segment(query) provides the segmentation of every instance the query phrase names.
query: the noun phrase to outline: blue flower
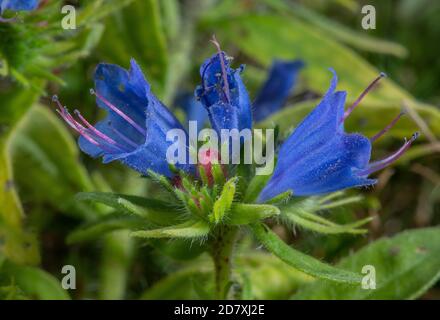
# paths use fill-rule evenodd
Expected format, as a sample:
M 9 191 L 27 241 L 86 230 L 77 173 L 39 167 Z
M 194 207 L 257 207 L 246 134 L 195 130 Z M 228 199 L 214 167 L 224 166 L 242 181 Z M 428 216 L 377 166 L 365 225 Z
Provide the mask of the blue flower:
M 5 10 L 20 11 L 30 11 L 36 9 L 39 3 L 39 0 L 0 0 L 0 13 L 4 12 Z
M 95 90 L 90 91 L 96 95 L 97 105 L 108 112 L 107 117 L 93 126 L 76 110 L 77 121 L 60 103 L 55 96 L 54 101 L 58 102 L 58 111 L 65 121 L 80 134 L 79 145 L 81 150 L 93 157 L 103 157 L 103 162 L 106 163 L 117 160 L 145 175 L 149 169 L 168 177 L 172 176 L 166 157 L 167 148 L 173 143 L 166 140 L 167 131 L 173 129 L 184 129 L 180 123 L 175 117 L 157 98 L 150 90 L 150 86 L 146 80 L 140 68 L 135 61 L 131 59 L 131 67 L 128 71 L 116 65 L 108 64 L 99 64 L 95 72 Z M 192 166 L 185 164 L 176 164 L 176 167 L 185 171 L 192 171 Z
M 274 60 L 270 69 L 268 77 L 258 93 L 253 105 L 253 118 L 255 122 L 261 121 L 282 108 L 296 82 L 299 71 L 303 68 L 304 64 L 301 60 L 286 61 Z
M 195 95 L 208 112 L 212 127 L 220 135 L 221 129 L 236 129 L 240 130 L 252 128 L 252 124 L 251 103 L 246 89 L 241 78 L 240 74 L 243 70 L 243 66 L 238 69 L 232 69 L 230 66 L 230 61 L 225 52 L 221 51 L 219 46 L 214 37 L 213 42 L 219 48 L 218 53 L 206 60 L 200 68 L 200 73 L 202 80 L 202 84 L 196 88 Z
M 365 95 L 379 80 L 384 74 L 375 79 L 348 110 L 344 112 L 344 108 L 346 97 L 346 91 L 335 91 L 337 83 L 337 75 L 333 70 L 334 75 L 329 89 L 315 109 L 304 119 L 282 145 L 278 155 L 278 160 L 272 177 L 262 191 L 259 197 L 260 202 L 266 201 L 277 195 L 290 190 L 296 196 L 308 196 L 332 192 L 346 188 L 366 186 L 375 184 L 377 180 L 368 178 L 369 175 L 385 167 L 400 157 L 417 137 L 417 133 L 396 152 L 390 156 L 382 160 L 370 162 L 371 152 L 372 147 L 371 143 L 379 138 L 395 124 L 402 114 L 397 117 L 389 126 L 370 139 L 360 134 L 344 132 L 344 121 Z

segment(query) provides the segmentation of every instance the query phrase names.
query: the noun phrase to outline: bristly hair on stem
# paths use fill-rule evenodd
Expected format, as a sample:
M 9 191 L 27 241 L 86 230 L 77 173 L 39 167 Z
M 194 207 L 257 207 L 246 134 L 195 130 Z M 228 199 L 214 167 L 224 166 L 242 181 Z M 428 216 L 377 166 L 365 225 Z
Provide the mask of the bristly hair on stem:
M 211 241 L 211 255 L 214 263 L 215 273 L 215 299 L 222 300 L 227 299 L 230 287 L 231 287 L 232 265 L 233 250 L 235 244 L 236 236 L 238 229 L 235 227 L 230 227 L 222 226 L 217 229 Z

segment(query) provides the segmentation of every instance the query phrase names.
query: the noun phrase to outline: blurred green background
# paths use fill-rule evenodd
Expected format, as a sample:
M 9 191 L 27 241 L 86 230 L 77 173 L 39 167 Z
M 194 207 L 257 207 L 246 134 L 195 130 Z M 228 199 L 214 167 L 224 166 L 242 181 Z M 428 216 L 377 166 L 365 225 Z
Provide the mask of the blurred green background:
M 193 91 L 199 80 L 198 65 L 216 50 L 208 41 L 214 33 L 225 51 L 234 58 L 234 65 L 247 64 L 244 79 L 252 97 L 262 82 L 273 58 L 302 59 L 307 63 L 286 108 L 259 126 L 279 126 L 282 137 L 287 135 L 327 89 L 331 75 L 327 69 L 332 66 L 340 76 L 339 89 L 348 91 L 348 100 L 353 101 L 382 70 L 389 75 L 364 101 L 348 121 L 348 131 L 362 132 L 368 136 L 375 134 L 405 107 L 409 112 L 388 135 L 377 143 L 373 157 L 380 158 L 399 147 L 403 139 L 420 130 L 422 137 L 397 164 L 379 173 L 380 184 L 369 190 L 351 190 L 349 194 L 362 194 L 362 201 L 343 208 L 327 212 L 335 221 L 348 222 L 364 217 L 374 217 L 365 236 L 341 235 L 322 235 L 297 228 L 295 234 L 277 226 L 277 234 L 304 251 L 332 263 L 376 239 L 397 234 L 407 229 L 437 226 L 440 220 L 440 109 L 440 61 L 437 41 L 440 37 L 440 2 L 425 0 L 356 1 L 352 0 L 307 1 L 259 0 L 125 0 L 52 1 L 47 0 L 33 13 L 19 13 L 20 22 L 0 26 L 0 298 L 110 298 L 209 298 L 210 265 L 203 255 L 194 260 L 200 253 L 199 246 L 175 241 L 139 241 L 128 237 L 129 224 L 112 220 L 81 233 L 82 227 L 111 212 L 108 208 L 77 201 L 74 196 L 79 192 L 97 190 L 143 195 L 152 193 L 148 180 L 115 163 L 105 165 L 78 152 L 74 135 L 56 115 L 50 96 L 57 94 L 70 109 L 78 108 L 92 123 L 102 117 L 89 91 L 93 84 L 93 71 L 98 62 L 116 63 L 128 69 L 130 57 L 134 57 L 142 67 L 156 94 L 181 117 L 182 112 L 174 101 L 178 94 Z M 253 242 L 244 235 L 237 256 L 238 273 L 249 272 L 243 280 L 253 282 L 251 298 L 288 299 L 303 285 L 313 280 L 254 248 Z M 392 298 L 409 298 L 440 299 L 439 258 L 430 257 L 430 268 L 420 280 L 420 285 L 433 286 L 428 292 L 408 289 L 393 291 Z M 62 267 L 69 264 L 77 268 L 77 290 L 65 291 L 58 286 Z M 62 4 L 70 4 L 76 7 L 77 30 L 65 30 L 60 27 Z M 376 30 L 363 30 L 361 9 L 366 3 L 376 7 Z M 411 277 L 412 267 L 405 265 L 406 276 Z M 347 293 L 342 293 L 332 298 L 347 298 Z M 390 274 L 394 282 L 404 281 Z

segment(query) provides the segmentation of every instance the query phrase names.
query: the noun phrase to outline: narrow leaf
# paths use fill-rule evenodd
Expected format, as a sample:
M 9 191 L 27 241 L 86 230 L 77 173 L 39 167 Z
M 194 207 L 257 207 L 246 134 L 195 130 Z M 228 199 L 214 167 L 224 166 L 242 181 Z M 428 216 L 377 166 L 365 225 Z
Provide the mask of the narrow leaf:
M 176 210 L 176 206 L 170 204 L 160 200 L 128 195 L 114 193 L 100 192 L 88 192 L 76 194 L 76 198 L 79 200 L 91 201 L 104 204 L 108 206 L 116 209 L 124 213 L 134 214 L 143 217 L 153 223 L 161 225 L 169 224 L 176 220 L 179 214 Z
M 296 269 L 315 277 L 341 283 L 345 283 L 356 284 L 360 283 L 362 278 L 360 274 L 336 268 L 330 265 L 324 263 L 312 257 L 294 249 L 282 241 L 279 237 L 263 224 L 253 224 L 251 229 L 255 237 L 271 252 L 279 258 Z
M 163 228 L 150 230 L 136 231 L 130 234 L 135 237 L 148 238 L 201 238 L 207 236 L 210 230 L 208 224 L 202 221 L 189 221 L 179 225 Z
M 80 242 L 93 240 L 113 231 L 126 229 L 130 230 L 149 227 L 151 225 L 148 221 L 138 216 L 118 213 L 103 216 L 97 221 L 91 222 L 84 225 L 80 227 L 68 235 L 67 239 L 67 243 L 71 244 Z
M 329 223 L 324 224 L 321 222 L 313 221 L 312 219 L 308 219 L 299 215 L 291 214 L 288 216 L 289 220 L 298 225 L 302 227 L 319 233 L 328 234 L 339 234 L 343 233 L 356 234 L 363 234 L 367 232 L 367 229 L 360 229 L 354 228 L 349 225 L 348 226 L 333 224 L 335 225 L 327 224 Z M 369 219 L 361 222 L 366 223 L 371 220 Z M 318 218 L 320 216 L 314 215 Z
M 7 260 L 0 269 L 0 274 L 9 278 L 13 279 L 13 281 L 25 294 L 25 295 L 35 299 L 46 300 L 68 300 L 70 298 L 66 291 L 60 286 L 60 281 L 48 273 L 41 269 L 33 267 L 17 265 Z
M 276 207 L 271 205 L 259 204 L 234 204 L 230 212 L 227 217 L 226 223 L 233 225 L 244 225 L 257 222 L 263 219 L 279 215 L 281 211 Z
M 363 272 L 367 279 L 376 280 L 375 288 L 364 289 L 359 286 L 336 285 L 327 281 L 317 281 L 306 286 L 291 298 L 296 299 L 413 299 L 420 296 L 440 279 L 440 227 L 406 231 L 392 238 L 380 239 L 368 245 L 349 257 L 343 259 L 337 266 L 354 271 L 362 270 L 366 266 L 374 267 L 374 279 L 371 269 L 369 273 Z M 371 284 L 369 280 L 367 285 Z

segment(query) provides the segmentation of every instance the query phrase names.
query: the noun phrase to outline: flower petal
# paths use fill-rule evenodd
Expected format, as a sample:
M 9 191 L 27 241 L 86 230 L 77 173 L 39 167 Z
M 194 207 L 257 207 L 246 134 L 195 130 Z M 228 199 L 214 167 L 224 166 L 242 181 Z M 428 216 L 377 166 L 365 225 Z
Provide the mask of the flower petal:
M 21 11 L 29 11 L 33 10 L 37 8 L 39 3 L 39 0 L 0 0 L 0 13 L 4 11 L 4 10 Z
M 278 163 L 280 166 L 293 165 L 297 160 L 302 158 L 307 154 L 314 152 L 314 150 L 327 143 L 328 139 L 337 133 L 343 133 L 343 125 L 339 122 L 343 115 L 346 96 L 346 92 L 342 91 L 334 92 L 337 82 L 336 74 L 334 74 L 330 87 L 319 104 L 315 108 L 295 129 L 282 145 L 280 149 Z
M 376 181 L 357 175 L 358 171 L 367 167 L 371 157 L 371 143 L 369 139 L 359 134 L 345 134 L 341 120 L 344 113 L 344 106 L 347 92 L 339 91 L 335 92 L 337 81 L 335 72 L 329 89 L 315 109 L 304 119 L 286 140 L 281 147 L 274 173 L 260 195 L 260 201 L 265 201 L 279 194 L 291 190 L 296 196 L 302 196 L 320 194 L 356 186 L 371 185 Z
M 253 105 L 253 117 L 256 122 L 261 121 L 282 108 L 290 93 L 295 85 L 299 71 L 303 68 L 304 64 L 303 61 L 299 60 L 288 61 L 274 60 L 270 69 L 268 77 L 258 93 Z
M 252 127 L 252 122 L 251 105 L 248 93 L 244 85 L 240 75 L 243 68 L 235 70 L 231 68 L 225 53 L 221 51 L 221 54 L 215 54 L 204 62 L 200 69 L 200 73 L 202 78 L 202 84 L 196 90 L 195 94 L 202 104 L 207 110 L 213 127 L 220 135 L 220 129 L 230 129 L 234 128 L 240 130 Z M 237 119 L 232 123 L 228 124 L 226 119 Z M 221 106 L 225 106 L 226 110 L 222 110 Z M 234 115 L 229 114 L 233 111 Z
M 145 127 L 146 115 L 145 115 L 148 105 L 147 92 L 149 92 L 149 86 L 135 62 L 132 62 L 130 72 L 117 65 L 100 63 L 95 72 L 95 86 L 97 95 L 101 96 L 134 121 L 139 127 Z M 96 101 L 98 106 L 108 111 L 109 115 L 108 119 L 114 128 L 121 132 L 138 144 L 144 143 L 145 137 L 136 128 L 128 124 L 126 120 L 124 119 L 108 106 L 101 98 L 97 97 Z
M 265 201 L 280 193 L 290 190 L 292 190 L 294 195 L 299 196 L 313 195 L 331 192 L 351 187 L 375 184 L 375 180 L 363 178 L 356 174 L 357 169 L 366 167 L 370 159 L 371 149 L 371 144 L 369 139 L 359 134 L 337 134 L 318 149 L 301 159 L 291 166 L 287 167 L 281 167 L 277 165 L 273 176 L 265 187 L 260 195 L 260 201 Z
M 118 160 L 143 174 L 149 169 L 166 176 L 172 176 L 166 157 L 167 148 L 173 143 L 166 139 L 167 132 L 172 129 L 180 129 L 187 135 L 183 127 L 167 107 L 163 105 L 151 91 L 150 87 L 138 65 L 132 59 L 130 71 L 128 71 L 116 65 L 106 64 L 99 64 L 95 74 L 97 104 L 108 111 L 108 116 L 97 124 L 95 128 L 115 141 L 119 148 L 98 139 L 99 145 L 94 144 L 89 140 L 83 137 L 79 137 L 79 145 L 82 151 L 94 157 L 103 156 L 104 163 Z M 178 168 L 187 171 L 192 170 L 192 166 L 184 164 L 176 164 Z M 121 113 L 135 123 L 142 131 L 136 129 L 130 121 L 123 117 Z M 114 106 L 120 111 L 115 113 Z

